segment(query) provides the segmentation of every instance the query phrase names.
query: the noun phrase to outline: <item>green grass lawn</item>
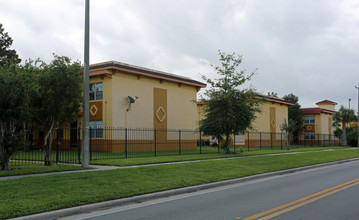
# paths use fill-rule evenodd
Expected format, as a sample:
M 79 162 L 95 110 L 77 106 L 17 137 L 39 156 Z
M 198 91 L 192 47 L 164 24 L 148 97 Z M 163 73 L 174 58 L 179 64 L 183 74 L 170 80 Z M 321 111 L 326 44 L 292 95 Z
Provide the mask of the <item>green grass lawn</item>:
M 34 164 L 36 163 L 17 166 L 13 166 L 11 162 L 10 161 L 10 166 L 11 170 L 9 171 L 4 171 L 0 170 L 0 177 L 9 176 L 22 175 L 35 174 L 44 173 L 55 172 L 68 171 L 84 169 L 80 166 L 70 165 L 59 164 L 55 164 L 51 166 L 45 166 L 42 164 Z
M 53 210 L 132 196 L 189 186 L 225 180 L 269 172 L 339 160 L 359 157 L 359 149 L 353 150 L 345 150 L 327 151 L 309 152 L 298 154 L 290 154 L 274 155 L 262 157 L 246 157 L 229 160 L 205 161 L 190 163 L 156 166 L 114 170 L 106 171 L 98 171 L 82 173 L 63 174 L 37 177 L 27 177 L 19 179 L 7 180 L 0 181 L 0 215 L 0 219 L 26 215 Z
M 94 162 L 94 164 L 101 164 L 104 160 L 111 159 L 145 158 L 144 157 L 150 158 L 162 156 L 170 156 L 195 155 L 194 157 L 207 158 L 228 157 L 223 155 L 224 152 L 222 148 L 215 147 L 209 146 L 203 146 L 196 149 L 188 150 L 171 150 L 161 151 L 153 152 L 155 151 L 139 152 L 116 153 L 108 152 L 90 152 L 90 158 L 92 161 L 101 160 L 101 162 Z M 33 150 L 29 151 L 18 152 L 12 156 L 12 160 L 14 161 L 14 165 L 20 165 L 28 163 L 32 164 L 32 161 L 44 161 L 44 152 L 40 150 Z M 61 163 L 79 163 L 81 157 L 81 153 L 77 150 L 61 150 L 56 153 L 56 150 L 52 150 L 51 157 L 51 161 L 56 162 L 57 159 Z M 238 153 L 242 150 L 246 154 L 250 154 L 250 152 L 255 152 L 252 154 L 267 154 L 267 151 L 276 152 L 281 152 L 286 151 L 286 146 L 275 146 L 271 147 L 232 147 L 231 150 Z M 291 147 L 291 151 L 302 150 L 306 151 L 312 149 L 312 150 L 319 149 L 325 149 L 336 148 L 332 146 L 330 147 L 302 146 L 292 145 Z M 201 156 L 201 155 L 210 154 L 220 154 L 220 156 L 216 155 L 211 155 Z M 166 160 L 164 159 L 160 159 L 157 161 Z M 181 160 L 187 160 L 186 158 Z M 192 156 L 188 158 L 193 158 Z
M 225 154 L 221 148 L 219 154 L 212 151 L 218 152 L 218 148 L 209 147 L 208 153 L 198 154 L 181 155 L 167 156 L 149 157 L 135 158 L 119 159 L 103 160 L 92 160 L 89 164 L 100 165 L 123 166 L 160 163 L 173 162 L 185 161 L 198 160 L 213 159 L 220 158 L 237 157 L 250 156 L 261 155 L 281 153 L 299 152 L 306 151 L 316 151 L 334 149 L 343 149 L 343 147 L 338 147 L 332 146 L 334 147 L 312 147 L 292 148 L 289 150 L 283 149 L 281 151 L 279 147 L 277 150 L 268 150 L 246 151 L 247 148 L 237 148 L 236 149 L 237 154 Z M 233 147 L 231 150 L 234 151 Z M 242 149 L 242 153 L 240 150 Z

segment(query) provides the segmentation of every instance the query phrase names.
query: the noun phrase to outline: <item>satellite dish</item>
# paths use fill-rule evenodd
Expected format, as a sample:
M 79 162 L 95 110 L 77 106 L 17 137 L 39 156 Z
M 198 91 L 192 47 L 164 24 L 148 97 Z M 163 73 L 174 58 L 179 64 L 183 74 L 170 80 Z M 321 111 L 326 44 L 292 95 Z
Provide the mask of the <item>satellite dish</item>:
M 131 104 L 134 103 L 135 103 L 135 101 L 140 97 L 136 96 L 134 97 L 136 98 L 132 98 L 131 96 L 128 96 L 128 103 L 129 105 L 127 109 L 125 110 L 128 111 L 131 109 Z
M 135 102 L 135 98 L 134 100 L 131 96 L 128 96 L 128 102 L 131 104 Z

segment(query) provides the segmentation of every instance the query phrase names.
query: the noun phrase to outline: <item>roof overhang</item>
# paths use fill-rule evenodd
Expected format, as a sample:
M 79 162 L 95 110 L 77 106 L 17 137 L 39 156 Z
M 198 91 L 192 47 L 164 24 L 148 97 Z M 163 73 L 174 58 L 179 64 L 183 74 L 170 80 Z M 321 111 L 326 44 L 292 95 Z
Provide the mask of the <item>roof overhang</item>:
M 158 79 L 162 82 L 167 81 L 177 83 L 180 85 L 184 84 L 185 85 L 193 86 L 199 89 L 201 88 L 205 88 L 206 84 L 200 82 L 189 78 L 176 75 L 164 72 L 154 70 L 146 68 L 135 66 L 119 62 L 113 61 L 109 61 L 111 62 L 107 62 L 90 65 L 90 77 L 99 76 L 109 76 L 115 71 L 136 75 L 139 80 L 142 77 L 146 77 Z
M 334 114 L 335 112 L 336 111 L 327 110 L 329 109 L 317 108 L 301 108 L 301 109 L 305 115 L 314 114 L 319 114 L 323 113 L 330 114 Z
M 269 96 L 266 96 L 261 94 L 257 94 L 257 97 L 264 99 L 265 101 L 279 104 L 284 105 L 291 106 L 295 105 L 294 104 L 283 99 L 278 98 Z

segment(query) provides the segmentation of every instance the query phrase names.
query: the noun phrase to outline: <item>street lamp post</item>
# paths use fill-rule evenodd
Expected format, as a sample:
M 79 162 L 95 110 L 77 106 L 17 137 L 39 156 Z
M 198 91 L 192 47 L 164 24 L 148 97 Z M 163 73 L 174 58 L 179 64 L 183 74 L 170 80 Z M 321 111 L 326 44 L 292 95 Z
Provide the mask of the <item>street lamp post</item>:
M 85 26 L 84 59 L 84 68 L 83 91 L 83 115 L 82 132 L 83 130 L 82 139 L 82 159 L 81 164 L 83 168 L 88 168 L 89 166 L 89 0 L 86 0 L 85 5 Z
M 349 108 L 350 110 L 350 106 L 351 98 L 348 99 L 349 103 Z
M 357 111 L 358 109 L 357 113 L 358 119 L 357 126 L 358 140 L 357 147 L 359 147 L 359 83 L 357 87 L 356 85 L 355 87 L 358 91 L 358 108 Z

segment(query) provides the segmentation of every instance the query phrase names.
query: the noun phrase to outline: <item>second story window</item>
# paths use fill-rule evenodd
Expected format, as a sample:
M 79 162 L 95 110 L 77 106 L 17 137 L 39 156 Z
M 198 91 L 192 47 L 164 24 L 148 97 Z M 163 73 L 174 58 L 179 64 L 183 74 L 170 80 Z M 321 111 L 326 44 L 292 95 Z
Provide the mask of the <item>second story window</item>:
M 89 88 L 90 101 L 91 100 L 102 100 L 103 98 L 103 84 L 102 82 L 100 83 L 90 83 Z
M 313 116 L 304 116 L 304 124 L 314 124 L 315 122 L 315 117 Z

